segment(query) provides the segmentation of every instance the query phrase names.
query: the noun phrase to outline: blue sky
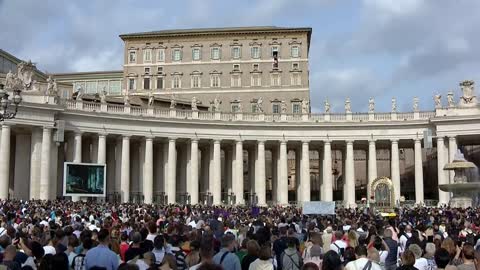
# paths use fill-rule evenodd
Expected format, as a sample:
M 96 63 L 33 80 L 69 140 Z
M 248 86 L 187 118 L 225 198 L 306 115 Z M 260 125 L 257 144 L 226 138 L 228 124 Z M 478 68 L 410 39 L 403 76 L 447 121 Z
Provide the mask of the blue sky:
M 457 99 L 460 94 L 458 83 L 465 79 L 479 80 L 478 67 L 480 63 L 480 18 L 479 14 L 480 1 L 460 0 L 454 1 L 418 0 L 353 0 L 349 1 L 309 0 L 274 0 L 220 1 L 214 0 L 140 1 L 136 0 L 102 1 L 76 1 L 0 0 L 0 47 L 5 50 L 23 59 L 30 59 L 38 64 L 39 69 L 49 72 L 61 72 L 121 69 L 123 45 L 118 35 L 122 33 L 178 28 L 270 25 L 283 26 L 304 26 L 313 28 L 312 41 L 310 51 L 310 76 L 311 102 L 314 111 L 322 111 L 324 99 L 328 98 L 334 111 L 343 111 L 344 98 L 351 97 L 353 111 L 367 111 L 369 96 L 375 96 L 376 111 L 390 111 L 391 97 L 396 97 L 399 109 L 403 111 L 411 111 L 413 96 L 419 96 L 421 110 L 433 109 L 433 94 L 440 93 L 445 98 L 448 91 L 453 90 Z

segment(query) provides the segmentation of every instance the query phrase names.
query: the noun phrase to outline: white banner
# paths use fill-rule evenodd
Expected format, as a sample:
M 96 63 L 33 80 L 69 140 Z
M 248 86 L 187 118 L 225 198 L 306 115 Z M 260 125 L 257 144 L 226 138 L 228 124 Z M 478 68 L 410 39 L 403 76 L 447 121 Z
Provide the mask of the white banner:
M 314 215 L 312 214 L 321 215 L 334 215 L 335 213 L 335 202 L 317 201 L 314 201 L 310 202 L 304 202 L 303 205 L 303 214 L 306 215 Z

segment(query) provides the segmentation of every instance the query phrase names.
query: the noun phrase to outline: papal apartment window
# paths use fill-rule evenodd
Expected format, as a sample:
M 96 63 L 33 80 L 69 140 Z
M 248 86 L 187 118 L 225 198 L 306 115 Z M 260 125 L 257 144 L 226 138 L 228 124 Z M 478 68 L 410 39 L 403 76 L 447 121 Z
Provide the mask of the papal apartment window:
M 174 76 L 172 80 L 172 88 L 177 89 L 181 87 L 181 81 L 180 76 L 176 75 L 178 76 Z
M 128 82 L 129 88 L 127 89 L 131 90 L 135 90 L 135 79 L 131 78 L 130 78 Z
M 165 49 L 159 49 L 157 53 L 157 61 L 160 62 L 164 62 L 165 60 Z
M 291 57 L 296 58 L 298 58 L 300 56 L 299 47 L 300 46 L 292 46 L 291 49 Z
M 218 75 L 212 75 L 211 78 L 211 87 L 220 87 L 220 76 Z
M 272 74 L 271 77 L 271 85 L 274 86 L 280 86 L 281 84 L 281 78 L 280 74 Z
M 194 88 L 200 88 L 201 86 L 201 79 L 199 75 L 193 75 L 192 78 L 191 87 Z
M 234 103 L 232 104 L 231 105 L 231 112 L 235 113 L 239 111 L 239 105 L 238 103 Z
M 258 74 L 253 74 L 251 78 L 251 85 L 254 86 L 261 86 L 261 76 Z
M 299 114 L 300 112 L 301 107 L 299 103 L 293 103 L 292 106 L 292 113 L 295 114 Z
M 272 113 L 275 114 L 279 114 L 280 112 L 280 105 L 276 103 L 272 104 Z
M 257 59 L 260 58 L 260 47 L 256 46 L 254 47 L 252 47 L 251 50 L 251 56 L 253 59 Z
M 211 51 L 211 59 L 214 60 L 219 60 L 220 58 L 220 48 L 214 47 L 216 48 L 212 48 Z
M 159 74 L 163 74 L 163 67 L 157 67 L 157 73 Z
M 274 57 L 279 57 L 279 47 L 277 46 L 272 46 L 271 51 L 271 56 Z
M 129 51 L 129 63 L 136 63 L 136 51 Z
M 201 60 L 201 53 L 200 48 L 194 48 L 192 51 L 192 58 L 194 61 L 198 61 Z
M 292 63 L 292 69 L 294 70 L 298 70 L 299 68 L 299 63 Z
M 172 53 L 172 60 L 175 61 L 181 61 L 182 57 L 182 51 L 179 49 L 174 49 Z
M 301 84 L 301 74 L 299 73 L 292 73 L 291 78 L 291 85 L 298 86 L 302 85 Z
M 143 51 L 144 61 L 145 62 L 151 62 L 152 60 L 152 50 L 150 49 L 146 49 Z
M 232 50 L 232 58 L 235 59 L 240 59 L 241 57 L 241 48 L 239 47 L 233 47 Z
M 240 69 L 240 65 L 238 64 L 234 64 L 233 67 L 234 72 L 235 71 L 239 71 Z
M 150 89 L 150 78 L 144 78 L 143 83 L 143 89 L 147 90 Z
M 164 87 L 164 78 L 162 77 L 157 77 L 157 89 L 163 89 Z
M 241 79 L 240 75 L 236 74 L 237 75 L 232 75 L 231 80 L 231 86 L 234 87 L 241 87 Z
M 144 70 L 145 75 L 146 74 L 150 74 L 150 67 L 145 67 Z

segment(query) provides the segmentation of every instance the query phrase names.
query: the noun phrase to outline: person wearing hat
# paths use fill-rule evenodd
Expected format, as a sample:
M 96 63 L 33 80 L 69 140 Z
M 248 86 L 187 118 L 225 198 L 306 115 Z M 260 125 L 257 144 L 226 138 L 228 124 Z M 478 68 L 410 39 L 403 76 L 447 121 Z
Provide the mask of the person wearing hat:
M 329 224 L 325 230 L 322 235 L 323 248 L 324 252 L 326 252 L 330 250 L 330 245 L 332 242 L 333 234 L 333 230 L 331 226 Z

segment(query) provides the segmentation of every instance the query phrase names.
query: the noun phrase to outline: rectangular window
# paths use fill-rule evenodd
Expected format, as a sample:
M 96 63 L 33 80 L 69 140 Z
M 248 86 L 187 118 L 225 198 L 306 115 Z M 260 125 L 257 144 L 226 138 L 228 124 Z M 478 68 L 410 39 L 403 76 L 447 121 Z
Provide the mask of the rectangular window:
M 256 59 L 260 58 L 260 47 L 256 46 L 254 47 L 252 47 L 251 50 L 251 58 Z
M 129 63 L 136 63 L 136 51 L 129 51 Z
M 145 67 L 144 70 L 145 74 L 149 74 L 150 72 L 150 67 Z
M 211 59 L 214 60 L 219 60 L 220 58 L 220 48 L 212 48 L 211 51 Z
M 233 47 L 232 50 L 232 58 L 235 59 L 240 59 L 241 55 L 241 51 L 240 47 Z
M 292 69 L 294 70 L 298 70 L 299 68 L 299 63 L 292 63 Z
M 271 56 L 274 58 L 277 58 L 279 55 L 279 47 L 277 46 L 272 46 L 271 50 L 272 54 Z
M 163 89 L 164 87 L 164 78 L 162 77 L 157 77 L 157 89 Z
M 281 78 L 280 74 L 272 74 L 271 77 L 271 85 L 274 86 L 280 86 L 281 84 Z
M 299 114 L 300 112 L 300 104 L 298 103 L 293 103 L 292 106 L 292 113 L 295 114 Z
M 200 80 L 200 76 L 196 75 L 194 75 L 193 77 L 192 75 L 192 80 L 191 87 L 194 88 L 199 88 L 201 87 Z
M 143 89 L 147 90 L 150 89 L 150 78 L 144 78 L 143 85 Z
M 251 112 L 253 113 L 257 113 L 257 104 L 255 103 L 251 103 Z
M 259 64 L 253 64 L 253 70 L 256 70 L 254 71 L 259 70 Z
M 182 53 L 180 49 L 174 49 L 172 53 L 172 61 L 181 61 L 182 57 Z
M 235 71 L 239 71 L 240 69 L 240 65 L 238 64 L 234 64 L 233 67 L 234 72 Z
M 301 84 L 301 74 L 299 73 L 292 73 L 291 78 L 291 85 L 298 86 L 302 85 Z
M 220 87 L 220 76 L 218 75 L 212 75 L 211 80 L 211 87 Z
M 120 94 L 122 90 L 122 85 L 121 81 L 109 81 L 109 94 Z
M 261 86 L 261 76 L 258 74 L 254 74 L 253 76 L 252 74 L 251 81 L 251 86 Z
M 239 111 L 239 105 L 238 103 L 234 103 L 232 104 L 231 105 L 231 112 L 235 113 Z
M 152 52 L 152 50 L 150 49 L 146 49 L 142 52 L 144 52 L 144 62 L 151 62 L 152 60 L 152 56 L 151 58 Z
M 174 76 L 172 82 L 172 88 L 177 89 L 181 87 L 181 83 L 180 76 Z
M 84 93 L 97 93 L 97 82 L 95 81 L 87 81 L 86 86 L 86 92 Z
M 231 80 L 231 86 L 234 87 L 241 87 L 241 79 L 240 75 L 232 75 Z
M 292 46 L 291 49 L 291 57 L 296 58 L 298 58 L 300 55 L 299 50 L 299 46 Z
M 135 90 L 135 79 L 131 78 L 129 80 L 129 88 L 127 89 L 131 90 Z
M 163 74 L 163 67 L 157 67 L 157 73 L 159 74 Z
M 280 105 L 276 103 L 272 104 L 272 113 L 277 114 L 281 113 L 280 112 Z
M 157 56 L 157 61 L 160 62 L 164 62 L 165 60 L 165 49 L 158 49 Z
M 201 55 L 200 48 L 194 48 L 192 51 L 192 59 L 195 61 L 197 61 L 201 60 Z

